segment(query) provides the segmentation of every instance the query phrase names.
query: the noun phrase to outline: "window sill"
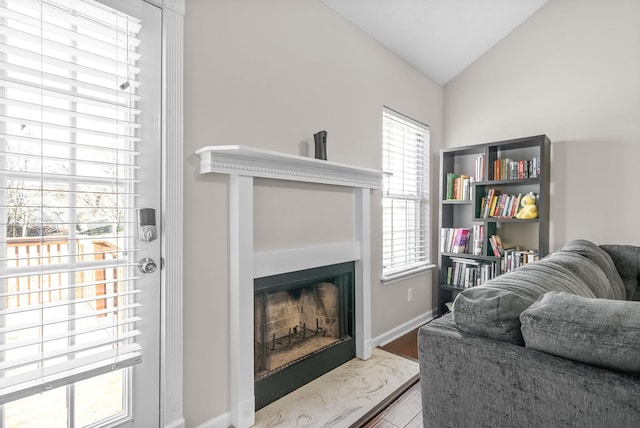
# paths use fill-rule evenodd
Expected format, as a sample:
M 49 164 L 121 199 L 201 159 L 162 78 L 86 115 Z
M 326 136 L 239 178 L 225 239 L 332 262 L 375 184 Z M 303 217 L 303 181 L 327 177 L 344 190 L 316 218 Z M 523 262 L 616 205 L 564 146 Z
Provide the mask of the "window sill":
M 407 271 L 380 278 L 380 282 L 384 285 L 389 285 L 399 281 L 403 280 L 419 275 L 436 268 L 437 266 L 434 264 L 429 264 Z

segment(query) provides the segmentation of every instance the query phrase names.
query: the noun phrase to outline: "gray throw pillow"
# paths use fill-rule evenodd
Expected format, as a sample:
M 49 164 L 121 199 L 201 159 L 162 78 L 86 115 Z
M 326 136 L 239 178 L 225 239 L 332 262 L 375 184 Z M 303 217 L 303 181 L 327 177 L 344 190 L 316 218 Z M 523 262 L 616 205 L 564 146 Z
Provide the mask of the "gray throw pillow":
M 539 351 L 595 366 L 636 374 L 640 374 L 640 302 L 588 298 L 562 292 L 551 292 L 545 294 L 520 315 L 521 327 L 526 347 Z

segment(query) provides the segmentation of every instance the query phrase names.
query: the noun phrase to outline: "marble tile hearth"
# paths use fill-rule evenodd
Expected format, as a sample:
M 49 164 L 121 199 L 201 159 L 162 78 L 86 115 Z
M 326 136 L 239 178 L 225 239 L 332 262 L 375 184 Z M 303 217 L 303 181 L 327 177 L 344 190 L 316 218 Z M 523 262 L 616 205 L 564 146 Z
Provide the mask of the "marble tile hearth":
M 292 427 L 348 427 L 357 421 L 395 391 L 418 374 L 419 368 L 416 362 L 376 348 L 372 352 L 372 357 L 368 360 L 354 359 L 307 384 L 256 412 L 255 428 Z

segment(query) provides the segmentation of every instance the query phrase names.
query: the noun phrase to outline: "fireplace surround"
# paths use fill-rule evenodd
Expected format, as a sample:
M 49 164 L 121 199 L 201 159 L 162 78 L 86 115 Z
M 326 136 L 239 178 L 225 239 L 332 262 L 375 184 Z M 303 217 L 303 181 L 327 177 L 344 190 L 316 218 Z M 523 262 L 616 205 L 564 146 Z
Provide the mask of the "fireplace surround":
M 371 304 L 370 191 L 382 188 L 382 171 L 351 166 L 333 162 L 240 146 L 208 146 L 195 151 L 200 158 L 200 174 L 216 173 L 229 175 L 229 248 L 230 266 L 229 297 L 230 400 L 229 423 L 238 428 L 246 428 L 254 425 L 256 405 L 254 378 L 254 321 L 253 317 L 254 295 L 254 279 L 346 262 L 354 262 L 354 318 L 353 332 L 356 356 L 364 360 L 369 359 L 372 353 L 371 332 Z M 353 222 L 355 236 L 344 242 L 313 244 L 300 248 L 289 248 L 258 252 L 254 248 L 253 226 L 254 222 L 254 181 L 255 177 L 347 187 L 353 190 L 353 218 L 343 220 Z

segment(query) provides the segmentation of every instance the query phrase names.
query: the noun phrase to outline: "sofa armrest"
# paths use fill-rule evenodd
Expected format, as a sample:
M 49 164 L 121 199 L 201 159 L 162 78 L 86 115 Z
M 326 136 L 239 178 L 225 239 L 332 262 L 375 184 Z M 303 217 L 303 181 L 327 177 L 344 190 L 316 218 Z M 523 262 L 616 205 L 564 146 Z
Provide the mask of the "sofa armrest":
M 626 289 L 626 300 L 631 300 L 640 301 L 640 247 L 628 245 L 618 245 L 613 244 L 599 246 L 609 254 L 613 262 L 621 277 Z
M 537 427 L 563 426 L 568 427 L 601 426 L 635 427 L 640 419 L 640 378 L 590 366 L 504 342 L 463 333 L 458 330 L 449 314 L 420 328 L 418 336 L 424 427 L 516 427 L 520 426 Z

